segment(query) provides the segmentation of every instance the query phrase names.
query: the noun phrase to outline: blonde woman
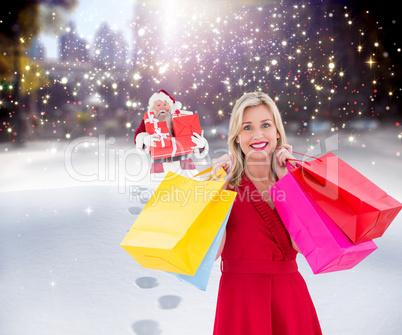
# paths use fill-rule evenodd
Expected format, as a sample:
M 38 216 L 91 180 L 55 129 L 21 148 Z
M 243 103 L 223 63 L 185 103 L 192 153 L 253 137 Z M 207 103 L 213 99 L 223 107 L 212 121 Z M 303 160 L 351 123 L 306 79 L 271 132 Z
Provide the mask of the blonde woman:
M 217 257 L 222 256 L 221 267 L 222 273 L 218 296 L 214 329 L 214 335 L 303 335 L 322 334 L 314 306 L 303 278 L 298 271 L 296 262 L 297 248 L 291 239 L 273 206 L 268 190 L 276 181 L 288 173 L 286 161 L 293 158 L 291 146 L 287 144 L 283 125 L 280 114 L 275 104 L 268 95 L 260 92 L 254 92 L 243 95 L 234 106 L 230 120 L 228 141 L 230 154 L 213 161 L 214 169 L 224 167 L 228 175 L 227 187 L 238 192 Z

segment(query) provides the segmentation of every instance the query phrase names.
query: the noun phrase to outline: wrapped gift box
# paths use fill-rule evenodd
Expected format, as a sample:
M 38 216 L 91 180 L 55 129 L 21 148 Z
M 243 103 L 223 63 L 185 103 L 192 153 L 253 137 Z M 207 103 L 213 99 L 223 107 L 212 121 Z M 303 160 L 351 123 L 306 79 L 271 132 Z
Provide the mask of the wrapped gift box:
M 166 122 L 158 122 L 155 128 L 153 125 L 148 126 L 150 127 L 149 132 L 148 130 L 146 131 L 150 134 L 155 134 L 159 135 L 159 137 L 155 139 L 155 142 L 156 148 L 167 148 L 172 147 L 172 140 L 169 134 L 169 131 Z
M 181 156 L 189 154 L 194 151 L 190 148 L 195 144 L 190 140 L 192 139 L 187 137 L 183 138 L 176 138 L 171 138 L 171 146 L 163 148 L 159 147 L 151 147 L 150 154 L 153 159 L 158 159 L 172 157 Z
M 165 121 L 160 122 L 155 117 L 153 112 L 147 112 L 144 117 L 146 131 L 150 134 L 160 134 L 159 139 L 156 140 L 156 146 L 150 148 L 150 154 L 153 159 L 159 159 L 187 155 L 193 153 L 192 147 L 195 145 L 191 138 L 194 132 L 201 134 L 201 129 L 198 114 L 178 113 L 177 111 L 172 115 L 174 138 L 170 137 L 167 125 Z
M 175 137 L 181 137 L 188 136 L 191 138 L 194 132 L 195 132 L 201 135 L 201 128 L 199 120 L 198 114 L 193 114 L 195 115 L 186 115 L 175 117 L 173 119 L 173 129 Z
M 181 153 L 181 155 L 193 153 L 193 149 L 190 149 L 195 146 L 195 143 L 192 141 L 191 136 L 176 136 L 175 138 L 178 151 L 177 149 L 177 151 Z
M 154 113 L 149 111 L 145 113 L 144 118 L 145 127 L 147 132 L 151 134 L 153 134 L 153 129 L 156 128 L 159 122 L 157 118 L 156 120 Z

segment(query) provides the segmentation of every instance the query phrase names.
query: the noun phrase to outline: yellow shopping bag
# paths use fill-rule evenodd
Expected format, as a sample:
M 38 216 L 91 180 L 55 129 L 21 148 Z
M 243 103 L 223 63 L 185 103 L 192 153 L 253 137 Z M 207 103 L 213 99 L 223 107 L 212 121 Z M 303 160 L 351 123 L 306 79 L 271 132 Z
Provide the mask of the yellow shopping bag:
M 202 261 L 230 210 L 237 192 L 221 189 L 225 182 L 225 173 L 222 168 L 217 174 L 206 181 L 201 181 L 190 179 L 174 173 L 169 172 L 156 190 L 121 243 L 122 246 L 142 267 L 188 275 L 194 275 Z M 209 172 L 211 168 L 200 173 L 199 175 Z

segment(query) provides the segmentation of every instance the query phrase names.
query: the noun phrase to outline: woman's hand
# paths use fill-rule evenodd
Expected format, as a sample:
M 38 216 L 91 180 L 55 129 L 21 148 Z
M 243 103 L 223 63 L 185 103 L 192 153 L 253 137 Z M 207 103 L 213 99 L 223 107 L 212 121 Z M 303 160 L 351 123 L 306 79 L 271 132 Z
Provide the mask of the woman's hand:
M 295 158 L 292 154 L 292 148 L 293 147 L 288 144 L 284 144 L 276 149 L 274 156 L 275 171 L 276 173 L 278 178 L 280 179 L 286 175 L 289 172 L 287 168 L 287 160 L 290 159 L 295 159 Z
M 213 170 L 213 174 L 217 173 L 221 167 L 223 167 L 227 175 L 227 179 L 225 184 L 223 187 L 225 190 L 229 183 L 233 174 L 233 170 L 232 172 L 234 158 L 233 155 L 226 154 L 216 159 L 213 159 L 212 162 Z

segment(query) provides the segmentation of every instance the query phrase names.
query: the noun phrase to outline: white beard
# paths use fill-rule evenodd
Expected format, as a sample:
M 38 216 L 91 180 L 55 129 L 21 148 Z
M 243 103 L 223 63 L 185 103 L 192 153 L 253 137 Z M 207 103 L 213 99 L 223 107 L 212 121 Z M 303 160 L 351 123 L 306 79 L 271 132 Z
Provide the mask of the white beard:
M 167 112 L 163 114 L 158 116 L 158 121 L 162 122 L 165 121 L 167 125 L 169 132 L 170 136 L 173 137 L 173 124 L 172 117 L 170 111 Z

